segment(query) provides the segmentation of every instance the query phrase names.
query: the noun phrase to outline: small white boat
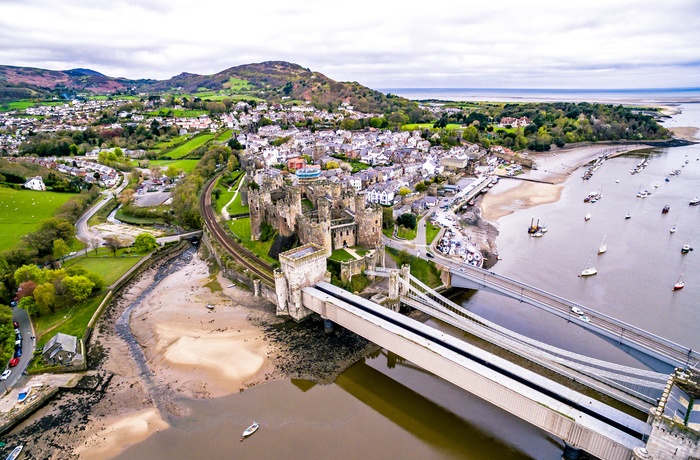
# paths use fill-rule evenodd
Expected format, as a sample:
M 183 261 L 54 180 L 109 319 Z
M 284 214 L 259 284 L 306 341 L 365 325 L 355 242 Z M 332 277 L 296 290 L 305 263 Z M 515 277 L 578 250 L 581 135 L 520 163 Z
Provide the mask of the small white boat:
M 690 200 L 689 205 L 693 206 L 697 206 L 700 205 L 700 197 L 695 197 L 694 199 Z
M 18 402 L 21 403 L 25 401 L 29 396 L 31 392 L 32 388 L 33 387 L 27 387 L 20 391 L 20 392 L 18 396 Z
M 629 213 L 627 213 L 625 217 L 625 219 L 631 219 L 631 214 Z
M 679 290 L 683 289 L 685 285 L 684 281 L 682 281 L 683 272 L 682 272 L 678 279 L 673 288 L 673 291 Z
M 607 246 L 605 243 L 605 235 L 604 237 L 599 248 L 598 255 L 605 253 L 607 250 Z
M 20 446 L 15 447 L 11 453 L 9 455 L 6 460 L 14 460 L 19 457 L 20 454 L 23 448 L 23 445 L 18 445 Z
M 213 310 L 215 308 L 213 304 L 207 304 L 206 307 L 208 309 Z
M 676 228 L 675 226 L 670 229 L 670 233 L 672 234 L 676 232 Z
M 615 182 L 618 183 L 621 181 L 618 179 L 616 179 Z
M 590 267 L 585 269 L 581 272 L 580 276 L 584 277 L 596 275 L 598 270 L 593 267 Z
M 545 234 L 544 233 L 541 229 L 531 235 L 532 237 L 537 238 L 541 237 Z
M 591 219 L 591 215 L 590 213 L 586 213 L 585 217 L 584 215 L 584 220 L 587 221 Z
M 258 422 L 253 422 L 253 424 L 246 429 L 242 434 L 240 441 L 243 441 L 243 439 L 251 435 L 258 430 L 260 426 Z

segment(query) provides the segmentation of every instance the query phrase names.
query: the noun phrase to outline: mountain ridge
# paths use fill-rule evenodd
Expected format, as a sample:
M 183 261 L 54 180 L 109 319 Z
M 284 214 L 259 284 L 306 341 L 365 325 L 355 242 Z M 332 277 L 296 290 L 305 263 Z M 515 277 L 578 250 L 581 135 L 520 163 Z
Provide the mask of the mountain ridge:
M 79 68 L 62 71 L 36 68 L 0 65 L 0 101 L 37 98 L 64 97 L 69 94 L 88 93 L 95 95 L 155 93 L 187 93 L 197 97 L 197 93 L 211 92 L 240 98 L 245 95 L 273 102 L 279 102 L 290 99 L 308 102 L 316 106 L 331 109 L 337 108 L 339 103 L 346 102 L 362 112 L 386 113 L 402 109 L 413 104 L 406 99 L 384 94 L 355 82 L 338 82 L 319 72 L 312 71 L 297 64 L 284 61 L 263 61 L 265 62 L 237 65 L 208 76 L 184 72 L 165 80 L 114 78 L 86 68 Z

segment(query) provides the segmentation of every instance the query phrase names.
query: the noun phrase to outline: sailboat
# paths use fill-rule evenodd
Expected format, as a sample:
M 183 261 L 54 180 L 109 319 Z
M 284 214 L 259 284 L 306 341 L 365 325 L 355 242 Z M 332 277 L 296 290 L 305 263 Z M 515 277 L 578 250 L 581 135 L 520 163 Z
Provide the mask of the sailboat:
M 678 219 L 677 217 L 676 221 L 673 226 L 670 230 L 671 235 L 672 234 L 676 232 L 676 228 L 678 220 Z
M 673 291 L 679 290 L 683 289 L 685 285 L 684 281 L 682 281 L 683 272 L 682 272 L 679 277 L 673 288 Z
M 607 250 L 607 246 L 605 243 L 605 234 L 604 237 L 599 248 L 598 255 L 605 253 Z
M 592 276 L 597 274 L 597 269 L 595 269 L 591 264 L 590 256 L 587 264 L 587 268 L 586 268 L 581 272 L 579 276 L 581 277 L 585 277 Z
M 692 231 L 691 229 L 690 235 L 688 239 L 688 242 L 682 246 L 681 251 L 682 254 L 686 254 L 694 249 L 690 247 L 690 240 L 692 236 Z
M 585 214 L 584 219 L 586 221 L 590 220 L 591 219 L 591 215 L 589 211 L 588 213 Z

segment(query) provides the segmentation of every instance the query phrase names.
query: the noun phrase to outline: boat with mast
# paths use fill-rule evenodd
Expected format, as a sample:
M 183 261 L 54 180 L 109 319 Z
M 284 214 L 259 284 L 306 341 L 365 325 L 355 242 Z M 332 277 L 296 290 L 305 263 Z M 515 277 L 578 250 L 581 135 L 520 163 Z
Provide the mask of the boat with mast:
M 592 276 L 597 274 L 597 269 L 594 268 L 591 264 L 591 260 L 590 255 L 587 264 L 587 268 L 586 268 L 580 273 L 579 277 L 585 277 Z
M 604 235 L 603 239 L 599 248 L 598 253 L 599 255 L 605 253 L 607 250 L 607 246 L 605 243 L 605 239 L 606 235 Z
M 679 290 L 683 289 L 685 285 L 684 281 L 682 281 L 682 279 L 684 272 L 681 272 L 681 273 L 676 283 L 674 284 L 673 291 Z

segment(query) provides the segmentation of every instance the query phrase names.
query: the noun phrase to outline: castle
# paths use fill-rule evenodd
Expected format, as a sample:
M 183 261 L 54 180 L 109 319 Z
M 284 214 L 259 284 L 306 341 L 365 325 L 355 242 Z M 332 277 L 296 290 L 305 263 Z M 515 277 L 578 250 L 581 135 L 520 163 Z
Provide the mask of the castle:
M 281 237 L 291 237 L 296 234 L 301 245 L 313 243 L 325 249 L 327 254 L 339 248 L 361 246 L 372 249 L 381 247 L 382 242 L 382 209 L 377 205 L 367 203 L 364 193 L 357 193 L 351 188 L 344 188 L 342 184 L 320 179 L 308 181 L 299 181 L 298 185 L 292 185 L 286 182 L 282 175 L 272 176 L 268 175 L 258 176 L 261 182 L 255 182 L 255 170 L 249 167 L 246 178 L 248 182 L 247 199 L 250 211 L 251 239 L 257 242 L 261 237 L 265 223 L 275 228 Z

